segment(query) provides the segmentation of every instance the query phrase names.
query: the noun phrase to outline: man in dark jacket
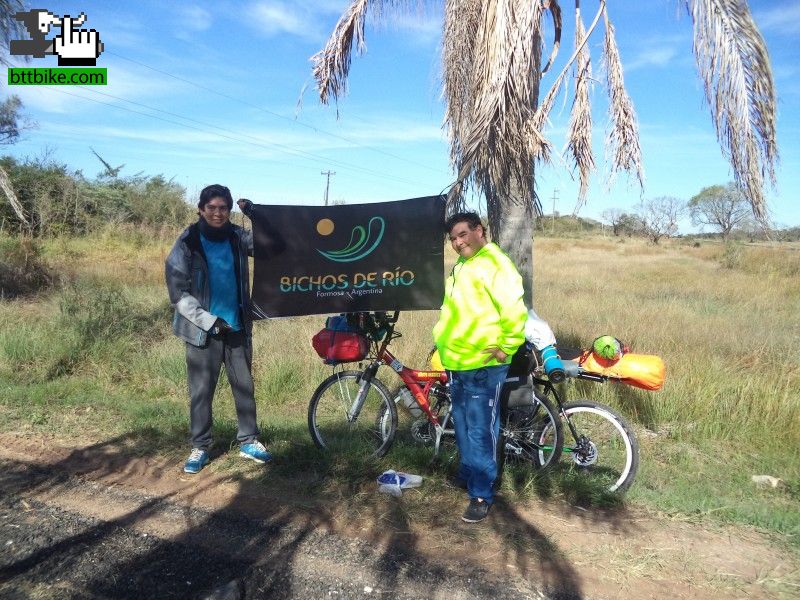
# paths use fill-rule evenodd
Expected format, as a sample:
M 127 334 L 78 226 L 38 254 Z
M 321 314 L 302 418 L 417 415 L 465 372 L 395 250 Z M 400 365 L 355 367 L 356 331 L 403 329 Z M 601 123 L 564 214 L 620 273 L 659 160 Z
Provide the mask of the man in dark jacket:
M 238 440 L 240 444 L 240 456 L 262 463 L 269 461 L 272 456 L 259 441 L 251 366 L 252 360 L 252 321 L 249 303 L 248 255 L 253 255 L 253 233 L 233 224 L 229 220 L 233 202 L 231 194 L 227 187 L 215 184 L 202 189 L 198 205 L 200 219 L 180 235 L 166 260 L 165 273 L 170 302 L 175 306 L 173 332 L 186 343 L 186 355 L 190 400 L 191 453 L 184 467 L 186 473 L 198 473 L 210 459 L 208 453 L 212 443 L 212 401 L 223 361 L 234 398 L 238 420 Z M 240 209 L 250 201 L 239 200 Z

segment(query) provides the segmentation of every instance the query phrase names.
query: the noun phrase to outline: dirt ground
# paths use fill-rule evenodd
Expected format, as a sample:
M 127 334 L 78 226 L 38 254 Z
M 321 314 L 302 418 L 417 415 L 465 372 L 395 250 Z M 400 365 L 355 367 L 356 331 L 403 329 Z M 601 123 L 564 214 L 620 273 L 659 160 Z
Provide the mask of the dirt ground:
M 364 511 L 363 518 L 342 517 L 341 512 L 251 481 L 270 474 L 257 465 L 229 473 L 206 469 L 195 477 L 182 474 L 183 456 L 142 457 L 120 439 L 76 447 L 37 437 L 3 434 L 0 443 L 0 595 L 11 598 L 50 597 L 89 598 L 166 597 L 258 598 L 262 597 L 535 598 L 790 598 L 800 593 L 800 566 L 797 555 L 766 535 L 743 527 L 723 527 L 666 517 L 631 508 L 611 511 L 587 510 L 557 502 L 512 504 L 499 499 L 488 520 L 478 525 L 461 524 L 458 512 L 432 510 L 430 523 L 409 522 L 401 509 L 404 498 L 376 497 L 373 510 Z

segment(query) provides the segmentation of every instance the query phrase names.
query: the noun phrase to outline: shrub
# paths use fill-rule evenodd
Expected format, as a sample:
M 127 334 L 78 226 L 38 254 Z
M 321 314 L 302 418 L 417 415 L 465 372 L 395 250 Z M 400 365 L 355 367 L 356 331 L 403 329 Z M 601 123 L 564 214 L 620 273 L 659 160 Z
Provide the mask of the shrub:
M 36 241 L 28 237 L 20 237 L 0 236 L 0 298 L 14 298 L 31 294 L 50 286 L 58 279 L 41 256 L 40 247 Z
M 160 175 L 148 176 L 139 174 L 128 177 L 118 176 L 118 169 L 108 169 L 94 180 L 88 179 L 79 171 L 72 171 L 68 166 L 49 159 L 27 159 L 22 162 L 8 156 L 0 158 L 0 165 L 8 174 L 10 182 L 22 207 L 31 220 L 31 232 L 36 236 L 51 236 L 85 234 L 109 225 L 130 224 L 150 229 L 175 228 L 191 220 L 194 210 L 185 200 L 185 191 L 182 186 Z M 21 226 L 9 203 L 0 202 L 0 222 L 21 232 Z

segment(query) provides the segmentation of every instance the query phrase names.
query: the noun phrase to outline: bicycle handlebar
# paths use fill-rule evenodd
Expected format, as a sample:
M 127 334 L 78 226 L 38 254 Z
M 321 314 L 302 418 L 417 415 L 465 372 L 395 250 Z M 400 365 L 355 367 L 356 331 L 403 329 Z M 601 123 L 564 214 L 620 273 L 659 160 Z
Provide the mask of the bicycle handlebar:
M 579 376 L 583 371 L 577 361 L 571 360 L 562 360 L 563 365 L 564 369 L 564 373 L 567 378 L 574 378 Z
M 615 378 L 597 373 L 588 372 L 581 367 L 577 360 L 563 360 L 564 374 L 566 378 L 575 378 L 599 382 L 604 382 Z
M 360 317 L 363 316 L 364 320 L 370 321 L 366 318 L 370 316 L 372 321 L 379 327 L 386 325 L 395 324 L 399 318 L 400 310 L 395 310 L 392 315 L 387 311 L 360 311 L 352 313 Z

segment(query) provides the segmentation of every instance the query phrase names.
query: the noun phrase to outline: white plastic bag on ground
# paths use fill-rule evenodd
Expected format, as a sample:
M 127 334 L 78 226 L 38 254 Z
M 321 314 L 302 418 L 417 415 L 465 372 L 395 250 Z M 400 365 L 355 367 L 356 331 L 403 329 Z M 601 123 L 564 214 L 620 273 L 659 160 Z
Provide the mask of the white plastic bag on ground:
M 393 470 L 387 470 L 376 479 L 379 486 L 379 492 L 383 493 L 387 493 L 396 497 L 400 497 L 403 489 L 419 487 L 422 482 L 422 476 L 395 471 Z

